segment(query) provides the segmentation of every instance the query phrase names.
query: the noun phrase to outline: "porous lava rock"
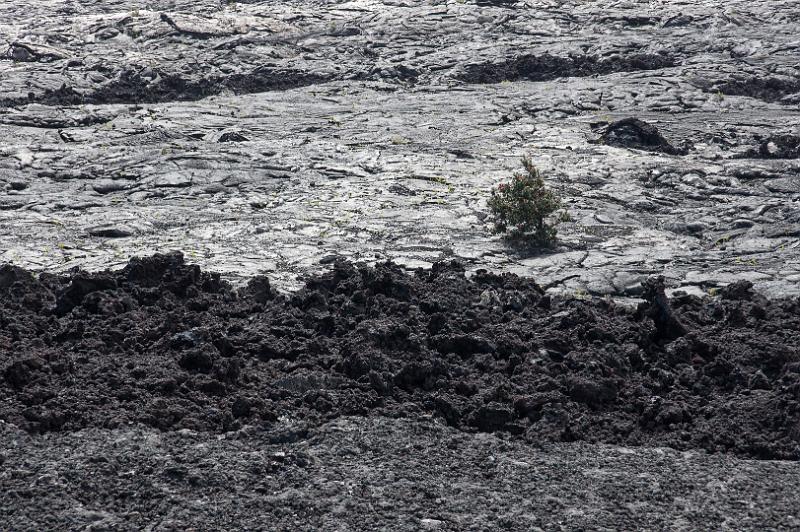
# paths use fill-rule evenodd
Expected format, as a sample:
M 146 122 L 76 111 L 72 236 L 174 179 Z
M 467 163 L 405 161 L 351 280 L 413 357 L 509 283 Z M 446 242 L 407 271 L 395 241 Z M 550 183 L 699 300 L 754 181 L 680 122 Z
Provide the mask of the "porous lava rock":
M 676 147 L 665 138 L 654 125 L 636 118 L 627 118 L 610 123 L 604 127 L 599 138 L 593 142 L 611 146 L 636 149 L 653 152 L 658 152 L 673 155 L 685 155 L 688 151 L 687 147 Z
M 343 416 L 435 417 L 460 430 L 496 432 L 533 442 L 580 441 L 731 452 L 754 458 L 800 459 L 798 423 L 800 416 L 800 300 L 767 300 L 740 283 L 723 290 L 721 298 L 665 297 L 661 279 L 648 280 L 643 291 L 646 301 L 636 310 L 605 301 L 546 296 L 534 280 L 480 270 L 469 278 L 458 262 L 445 262 L 410 273 L 389 262 L 370 266 L 337 261 L 329 272 L 309 278 L 303 289 L 291 294 L 277 294 L 263 276 L 238 289 L 186 261 L 175 253 L 131 260 L 122 270 L 37 275 L 6 265 L 0 271 L 0 419 L 34 433 L 117 427 L 138 423 L 166 431 L 189 429 L 215 433 L 256 425 L 266 427 L 280 419 L 300 419 L 312 425 Z

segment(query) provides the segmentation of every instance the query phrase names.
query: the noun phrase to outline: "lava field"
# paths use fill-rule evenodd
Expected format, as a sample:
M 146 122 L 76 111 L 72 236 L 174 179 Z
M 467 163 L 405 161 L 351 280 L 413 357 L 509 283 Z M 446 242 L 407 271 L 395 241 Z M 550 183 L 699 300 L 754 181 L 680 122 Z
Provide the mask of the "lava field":
M 271 445 L 307 441 L 315 432 L 325 435 L 344 419 L 422 420 L 472 435 L 489 433 L 539 449 L 547 445 L 579 442 L 731 454 L 747 459 L 796 461 L 800 456 L 800 300 L 769 300 L 754 293 L 748 282 L 731 284 L 716 299 L 679 294 L 668 300 L 661 279 L 652 279 L 643 288 L 644 302 L 632 309 L 611 301 L 549 296 L 531 279 L 480 270 L 468 278 L 458 262 L 442 263 L 410 273 L 390 262 L 371 266 L 338 261 L 329 273 L 309 278 L 303 288 L 289 295 L 276 292 L 266 277 L 255 277 L 238 289 L 174 253 L 133 259 L 122 270 L 92 273 L 76 270 L 67 275 L 35 274 L 13 265 L 0 267 L 0 360 L 4 361 L 0 419 L 35 439 L 99 430 L 117 432 L 143 426 L 163 434 L 268 436 Z M 202 477 L 173 465 L 163 473 L 177 481 L 202 484 Z M 131 457 L 105 448 L 97 459 L 116 461 Z M 288 465 L 303 472 L 310 464 L 292 454 Z M 532 523 L 517 518 L 507 521 L 514 528 Z M 449 456 L 451 467 L 459 468 L 458 453 Z
M 773 301 L 754 295 L 748 283 L 729 285 L 716 300 L 681 294 L 668 301 L 657 279 L 646 286 L 647 301 L 634 310 L 610 302 L 549 297 L 533 280 L 481 271 L 468 279 L 458 263 L 440 263 L 410 275 L 391 263 L 370 267 L 338 262 L 330 273 L 309 279 L 304 288 L 290 295 L 276 295 L 267 278 L 257 277 L 238 290 L 175 254 L 136 259 L 117 272 L 33 276 L 29 271 L 7 266 L 0 270 L 3 377 L 0 417 L 31 433 L 144 425 L 163 430 L 225 432 L 289 417 L 317 423 L 352 415 L 402 417 L 433 416 L 460 430 L 509 433 L 530 442 L 577 441 L 735 453 L 748 458 L 800 460 L 800 300 Z
M 0 531 L 461 530 L 800 530 L 800 101 L 800 10 L 796 1 L 342 0 L 149 0 L 137 1 L 0 2 Z M 551 248 L 526 247 L 494 233 L 490 194 L 520 169 L 520 158 L 530 158 L 564 213 Z

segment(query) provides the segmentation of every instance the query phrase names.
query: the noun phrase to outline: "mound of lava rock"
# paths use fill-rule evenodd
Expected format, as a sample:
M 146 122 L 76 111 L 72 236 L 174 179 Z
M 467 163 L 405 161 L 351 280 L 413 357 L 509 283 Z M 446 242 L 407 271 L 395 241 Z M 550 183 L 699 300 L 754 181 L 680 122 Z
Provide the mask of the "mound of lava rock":
M 726 451 L 757 458 L 800 459 L 800 300 L 769 301 L 753 294 L 746 283 L 733 284 L 714 299 L 686 295 L 667 300 L 657 279 L 646 283 L 646 302 L 632 310 L 609 302 L 548 297 L 533 280 L 479 271 L 468 279 L 458 263 L 444 263 L 410 274 L 390 262 L 371 267 L 340 262 L 328 273 L 309 279 L 304 289 L 289 295 L 276 294 L 266 277 L 256 277 L 239 290 L 184 260 L 179 253 L 132 260 L 121 271 L 37 276 L 15 266 L 0 266 L 0 419 L 36 433 L 139 423 L 165 430 L 232 431 L 248 426 L 266 427 L 281 418 L 311 425 L 343 415 L 434 416 L 465 431 L 499 431 L 532 441 L 580 441 Z

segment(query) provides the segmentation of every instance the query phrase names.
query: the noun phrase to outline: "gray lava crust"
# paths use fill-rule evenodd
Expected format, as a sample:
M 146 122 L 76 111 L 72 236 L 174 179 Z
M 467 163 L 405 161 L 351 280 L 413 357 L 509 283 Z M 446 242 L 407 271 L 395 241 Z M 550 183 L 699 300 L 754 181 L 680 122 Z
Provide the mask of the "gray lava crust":
M 756 290 L 774 297 L 800 293 L 799 129 L 800 75 L 796 62 L 798 14 L 793 1 L 663 3 L 588 2 L 210 2 L 163 1 L 126 9 L 104 0 L 63 5 L 7 3 L 0 8 L 0 147 L 0 260 L 51 271 L 120 266 L 131 256 L 182 248 L 203 266 L 240 280 L 265 271 L 286 288 L 300 287 L 297 276 L 324 270 L 333 256 L 370 261 L 389 259 L 412 268 L 455 257 L 477 268 L 531 275 L 561 292 L 638 297 L 642 279 L 665 274 L 667 286 L 699 294 L 742 279 L 755 283 Z M 561 228 L 561 246 L 550 254 L 519 254 L 488 233 L 486 200 L 489 188 L 513 172 L 523 154 L 529 154 L 565 199 L 575 222 Z

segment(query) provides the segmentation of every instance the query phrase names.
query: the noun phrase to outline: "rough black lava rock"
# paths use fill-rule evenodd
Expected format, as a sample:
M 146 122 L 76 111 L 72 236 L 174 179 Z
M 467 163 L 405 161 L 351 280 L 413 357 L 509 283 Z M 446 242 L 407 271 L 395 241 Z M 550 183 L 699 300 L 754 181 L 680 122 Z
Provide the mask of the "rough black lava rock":
M 253 280 L 248 287 L 236 289 L 173 254 L 134 259 L 121 271 L 34 277 L 18 267 L 0 269 L 0 376 L 0 418 L 34 433 L 142 423 L 166 431 L 184 428 L 214 432 L 273 422 L 279 415 L 318 423 L 345 415 L 409 416 L 432 413 L 460 430 L 506 432 L 533 441 L 582 441 L 729 452 L 756 458 L 800 459 L 797 425 L 800 414 L 800 302 L 796 299 L 770 301 L 750 292 L 745 284 L 733 285 L 718 300 L 684 295 L 668 301 L 658 279 L 647 282 L 643 307 L 634 312 L 608 302 L 553 298 L 544 306 L 542 291 L 532 280 L 482 271 L 467 280 L 459 263 L 442 263 L 410 275 L 390 262 L 371 267 L 337 261 L 332 272 L 308 279 L 306 287 L 290 297 L 273 293 L 264 277 Z M 496 304 L 487 305 L 481 294 L 492 289 Z
M 800 136 L 789 134 L 783 134 L 779 135 L 774 135 L 760 141 L 758 148 L 747 152 L 747 156 L 768 159 L 795 159 L 800 158 Z
M 596 142 L 612 146 L 638 149 L 647 151 L 664 153 L 674 155 L 683 155 L 688 151 L 685 147 L 677 148 L 665 139 L 655 126 L 635 118 L 626 118 L 607 125 L 603 130 L 600 137 Z

